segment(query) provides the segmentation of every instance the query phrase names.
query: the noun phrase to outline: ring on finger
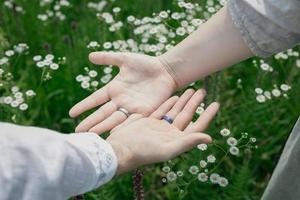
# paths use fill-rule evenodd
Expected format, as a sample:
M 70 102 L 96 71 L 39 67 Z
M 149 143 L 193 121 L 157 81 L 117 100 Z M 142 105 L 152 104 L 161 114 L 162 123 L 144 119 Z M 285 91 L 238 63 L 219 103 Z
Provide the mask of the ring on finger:
M 120 109 L 119 107 L 117 111 L 119 111 L 126 115 L 127 119 L 130 115 L 129 111 L 124 108 L 120 107 Z
M 170 124 L 174 123 L 173 122 L 173 119 L 170 117 L 166 115 L 165 114 L 162 118 L 162 120 L 164 120 L 168 122 Z

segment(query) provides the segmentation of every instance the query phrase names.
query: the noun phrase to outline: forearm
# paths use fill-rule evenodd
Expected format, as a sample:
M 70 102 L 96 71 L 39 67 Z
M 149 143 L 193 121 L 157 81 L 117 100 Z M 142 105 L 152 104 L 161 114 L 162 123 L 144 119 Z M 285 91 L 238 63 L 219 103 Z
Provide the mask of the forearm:
M 200 26 L 197 30 L 173 48 L 161 56 L 159 58 L 168 71 L 174 79 L 178 87 L 181 87 L 189 83 L 200 79 L 206 76 L 252 56 L 253 54 L 245 44 L 239 31 L 234 25 L 231 19 L 227 6 L 226 6 L 205 23 Z

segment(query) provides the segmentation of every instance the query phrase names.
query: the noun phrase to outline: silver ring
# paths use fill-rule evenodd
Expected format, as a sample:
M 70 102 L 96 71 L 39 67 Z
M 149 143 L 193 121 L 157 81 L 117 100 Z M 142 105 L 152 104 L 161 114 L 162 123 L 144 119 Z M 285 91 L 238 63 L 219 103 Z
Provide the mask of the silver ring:
M 127 118 L 130 116 L 129 112 L 124 108 L 118 108 L 118 112 L 119 111 L 125 114 Z

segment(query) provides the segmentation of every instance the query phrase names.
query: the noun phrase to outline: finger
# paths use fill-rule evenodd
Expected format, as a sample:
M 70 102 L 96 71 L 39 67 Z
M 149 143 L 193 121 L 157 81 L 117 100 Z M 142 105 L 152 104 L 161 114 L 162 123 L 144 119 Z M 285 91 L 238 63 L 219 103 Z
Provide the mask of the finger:
M 176 117 L 178 113 L 180 113 L 182 109 L 183 109 L 185 105 L 193 95 L 195 91 L 193 89 L 189 89 L 185 91 L 177 101 L 175 105 L 173 107 L 169 112 L 167 112 L 166 116 L 171 117 L 169 118 L 175 119 L 175 117 Z
M 127 116 L 123 113 L 119 111 L 115 111 L 113 114 L 103 121 L 97 125 L 93 127 L 88 131 L 100 134 L 106 131 L 108 131 L 114 128 L 115 127 L 120 124 L 127 119 Z
M 104 120 L 109 117 L 112 113 L 116 111 L 117 107 L 114 103 L 110 102 L 108 102 L 102 106 L 96 111 L 83 120 L 76 128 L 75 131 L 78 132 L 83 132 L 88 130 L 97 124 L 101 123 Z
M 111 130 L 111 134 L 112 133 L 118 130 L 118 129 L 126 127 L 129 123 L 130 124 L 135 121 L 143 117 L 143 115 L 139 114 L 132 114 L 132 116 L 131 114 L 129 118 L 128 118 L 122 123 Z
M 170 156 L 171 156 L 169 159 L 173 158 L 193 148 L 199 144 L 203 143 L 207 144 L 212 142 L 212 138 L 208 135 L 203 133 L 192 133 L 188 134 L 182 134 L 182 136 L 177 138 L 176 140 L 172 142 L 168 145 L 166 145 L 168 149 L 167 153 L 168 152 L 170 152 Z
M 114 52 L 93 52 L 89 54 L 89 59 L 92 63 L 97 64 L 108 65 L 112 65 L 119 66 L 119 67 L 123 64 L 124 60 L 124 53 Z
M 73 106 L 69 112 L 69 114 L 71 117 L 75 117 L 88 110 L 95 107 L 100 105 L 108 101 L 109 101 L 109 96 L 107 90 L 107 86 L 104 86 L 104 87 L 98 90 L 83 100 L 78 103 L 74 106 Z
M 220 106 L 219 103 L 215 102 L 211 104 L 207 107 L 207 108 L 200 116 L 197 120 L 197 121 L 191 124 L 186 128 L 184 132 L 188 133 L 195 132 L 201 132 L 205 130 L 208 126 L 217 113 L 219 109 Z
M 180 130 L 184 130 L 192 120 L 193 117 L 196 110 L 199 105 L 203 100 L 206 94 L 205 90 L 201 89 L 201 90 L 196 91 L 189 101 L 187 103 L 183 109 L 177 116 L 174 121 L 173 124 L 175 126 Z
M 157 110 L 153 112 L 150 116 L 151 117 L 158 119 L 160 119 L 175 105 L 179 98 L 178 96 L 174 96 L 170 98 L 161 105 Z

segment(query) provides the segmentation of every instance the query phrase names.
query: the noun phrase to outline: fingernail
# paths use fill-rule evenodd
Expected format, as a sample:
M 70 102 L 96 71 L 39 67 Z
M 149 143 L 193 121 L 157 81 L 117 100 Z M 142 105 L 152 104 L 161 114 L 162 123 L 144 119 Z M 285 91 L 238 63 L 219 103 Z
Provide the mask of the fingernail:
M 213 102 L 216 104 L 220 107 L 220 103 L 218 102 Z

